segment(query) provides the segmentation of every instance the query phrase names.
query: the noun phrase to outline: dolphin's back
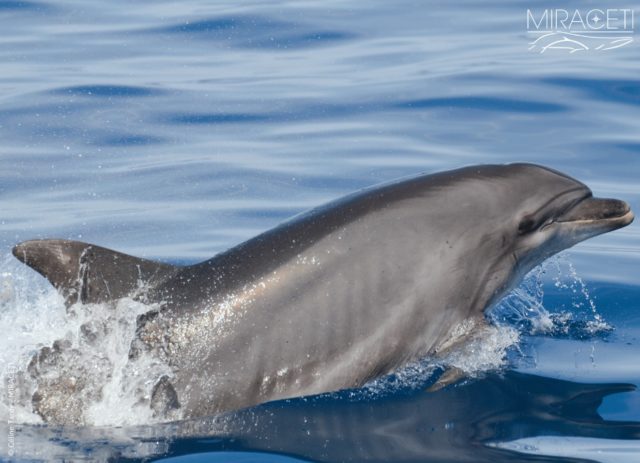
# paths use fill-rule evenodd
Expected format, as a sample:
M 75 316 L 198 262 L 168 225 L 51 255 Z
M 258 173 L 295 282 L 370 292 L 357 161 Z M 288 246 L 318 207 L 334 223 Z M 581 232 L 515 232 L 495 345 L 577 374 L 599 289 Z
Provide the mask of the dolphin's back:
M 63 294 L 68 305 L 76 302 L 91 303 L 108 301 L 131 295 L 143 281 L 150 290 L 148 294 L 150 302 L 164 301 L 178 303 L 185 298 L 180 295 L 180 288 L 194 279 L 205 279 L 208 283 L 201 288 L 207 293 L 227 291 L 242 283 L 274 270 L 280 263 L 298 255 L 327 235 L 377 210 L 390 207 L 395 203 L 421 195 L 430 195 L 457 183 L 491 176 L 493 178 L 506 175 L 505 168 L 516 169 L 522 165 L 515 164 L 510 166 L 490 165 L 476 166 L 428 175 L 421 175 L 365 189 L 299 215 L 282 224 L 204 262 L 184 267 L 142 259 L 88 243 L 68 240 L 30 240 L 14 246 L 13 253 L 17 258 L 43 275 Z M 192 282 L 188 291 L 194 297 L 198 292 Z
M 296 216 L 280 225 L 244 242 L 201 263 L 182 268 L 157 288 L 155 299 L 180 305 L 187 299 L 203 298 L 216 293 L 226 293 L 250 281 L 254 281 L 272 272 L 283 263 L 303 254 L 308 249 L 324 238 L 347 226 L 381 210 L 392 208 L 400 202 L 437 194 L 442 190 L 463 182 L 502 174 L 506 166 L 492 165 L 482 165 L 427 175 L 419 175 L 364 189 Z M 198 285 L 193 282 L 198 280 L 204 284 Z

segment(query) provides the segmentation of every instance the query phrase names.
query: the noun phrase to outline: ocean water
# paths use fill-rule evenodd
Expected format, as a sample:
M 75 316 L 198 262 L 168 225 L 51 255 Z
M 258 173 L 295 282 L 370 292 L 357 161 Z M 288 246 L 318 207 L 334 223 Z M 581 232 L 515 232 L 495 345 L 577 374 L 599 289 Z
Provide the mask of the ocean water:
M 582 243 L 536 270 L 490 314 L 494 328 L 448 361 L 468 372 L 468 379 L 455 387 L 426 393 L 439 366 L 421 362 L 361 389 L 277 402 L 221 416 L 185 422 L 147 425 L 116 392 L 128 378 L 108 377 L 87 426 L 60 428 L 39 424 L 16 378 L 34 350 L 77 327 L 48 283 L 12 258 L 10 248 L 22 240 L 54 237 L 86 241 L 135 255 L 179 264 L 204 260 L 302 211 L 369 185 L 403 176 L 482 163 L 535 162 L 555 168 L 587 183 L 597 196 L 622 198 L 640 212 L 640 64 L 637 43 L 606 50 L 531 49 L 526 9 L 557 7 L 546 2 L 304 1 L 243 2 L 163 1 L 147 2 L 54 0 L 44 1 L 0 0 L 0 362 L 3 376 L 0 410 L 0 459 L 21 461 L 130 460 L 257 462 L 321 461 L 468 462 L 573 461 L 640 462 L 640 241 L 639 224 Z M 569 0 L 562 8 L 624 8 L 629 6 Z M 116 359 L 126 347 L 115 343 L 102 347 Z M 125 300 L 122 313 L 146 310 Z M 118 335 L 125 339 L 130 327 L 124 322 Z

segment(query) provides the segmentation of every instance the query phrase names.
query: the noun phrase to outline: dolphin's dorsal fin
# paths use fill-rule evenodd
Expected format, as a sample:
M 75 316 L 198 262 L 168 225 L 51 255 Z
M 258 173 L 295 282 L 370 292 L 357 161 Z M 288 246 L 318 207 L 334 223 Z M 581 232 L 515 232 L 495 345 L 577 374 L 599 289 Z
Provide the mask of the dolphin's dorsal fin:
M 18 244 L 13 249 L 14 256 L 44 276 L 63 296 L 68 307 L 76 302 L 87 303 L 98 303 L 134 295 L 143 284 L 157 283 L 176 273 L 179 267 L 134 257 L 98 246 L 77 241 L 59 240 L 33 240 Z

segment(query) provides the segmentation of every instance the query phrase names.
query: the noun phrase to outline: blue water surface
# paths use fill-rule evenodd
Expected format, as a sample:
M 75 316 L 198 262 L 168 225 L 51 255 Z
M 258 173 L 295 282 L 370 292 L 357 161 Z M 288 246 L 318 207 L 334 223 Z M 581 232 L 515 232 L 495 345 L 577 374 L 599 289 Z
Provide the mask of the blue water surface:
M 529 2 L 321 1 L 290 2 L 120 1 L 0 1 L 0 253 L 7 258 L 13 245 L 22 240 L 54 237 L 86 241 L 143 257 L 184 264 L 206 259 L 302 211 L 358 189 L 398 177 L 480 163 L 534 162 L 553 167 L 587 183 L 597 196 L 622 198 L 640 212 L 640 67 L 638 42 L 615 50 L 572 53 L 529 51 L 526 23 L 526 8 L 554 6 Z M 74 459 L 257 462 L 336 461 L 492 461 L 640 461 L 640 326 L 640 225 L 636 224 L 578 245 L 568 256 L 589 293 L 578 287 L 580 299 L 544 277 L 544 308 L 570 318 L 556 330 L 542 334 L 511 318 L 523 336 L 510 366 L 431 394 L 412 386 L 372 396 L 351 391 L 268 404 L 220 418 L 129 430 L 54 429 L 23 426 L 17 434 L 31 445 L 43 445 L 42 460 Z M 581 328 L 581 317 L 594 321 L 590 300 L 611 329 L 591 333 Z M 563 8 L 599 7 L 594 1 L 568 1 Z

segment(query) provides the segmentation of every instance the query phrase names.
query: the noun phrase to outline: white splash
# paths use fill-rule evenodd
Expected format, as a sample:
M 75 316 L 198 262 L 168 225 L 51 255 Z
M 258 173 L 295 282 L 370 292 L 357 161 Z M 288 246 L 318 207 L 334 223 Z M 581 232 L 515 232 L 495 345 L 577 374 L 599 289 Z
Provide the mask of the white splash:
M 595 300 L 591 295 L 585 283 L 580 277 L 565 252 L 549 259 L 529 273 L 521 284 L 503 299 L 489 314 L 489 319 L 497 326 L 509 325 L 516 326 L 521 332 L 531 335 L 549 335 L 572 336 L 580 338 L 586 338 L 608 333 L 613 329 L 597 311 Z M 543 303 L 545 279 L 552 282 L 557 291 L 567 294 L 570 300 L 570 307 L 556 307 L 546 308 Z
M 0 367 L 2 371 L 3 384 L 10 380 L 16 384 L 16 393 L 9 396 L 4 393 L 0 405 L 0 420 L 5 421 L 9 420 L 22 423 L 36 423 L 41 421 L 39 417 L 31 412 L 31 402 L 24 400 L 30 391 L 25 391 L 16 376 L 25 368 L 33 355 L 41 346 L 49 344 L 65 335 L 68 330 L 74 328 L 69 326 L 63 300 L 44 278 L 22 265 L 11 256 L 5 256 L 1 263 L 0 278 L 0 331 L 3 335 L 0 341 Z
M 42 419 L 33 410 L 31 398 L 39 386 L 64 383 L 75 389 L 68 396 L 63 393 L 56 396 L 69 412 L 78 415 L 76 422 L 91 425 L 116 425 L 121 426 L 151 423 L 153 419 L 147 400 L 158 377 L 170 373 L 168 367 L 152 357 L 144 355 L 133 361 L 128 358 L 129 347 L 135 333 L 137 316 L 155 308 L 129 299 L 123 299 L 113 304 L 74 305 L 67 310 L 62 299 L 46 280 L 16 261 L 10 255 L 3 258 L 0 276 L 0 331 L 5 334 L 0 342 L 0 364 L 3 374 L 3 381 L 14 388 L 11 394 L 4 394 L 0 402 L 0 420 L 22 423 L 41 423 Z M 52 366 L 46 363 L 38 366 L 37 378 L 31 375 L 27 368 L 34 355 L 44 347 L 51 347 L 56 340 L 61 347 Z
M 97 351 L 104 353 L 111 363 L 110 373 L 101 390 L 102 396 L 101 400 L 91 402 L 85 414 L 86 422 L 97 426 L 118 425 L 122 426 L 151 423 L 155 421 L 148 403 L 151 391 L 158 379 L 164 375 L 171 375 L 170 367 L 149 355 L 140 355 L 134 361 L 128 358 L 131 342 L 135 334 L 137 315 L 149 312 L 153 307 L 128 299 L 123 299 L 117 302 L 114 313 L 108 316 L 106 322 L 110 327 L 110 331 L 98 339 L 92 347 Z M 96 304 L 97 309 L 105 309 Z M 96 320 L 95 314 L 91 319 Z
M 507 363 L 507 351 L 518 344 L 520 337 L 518 330 L 509 326 L 494 326 L 488 325 L 476 329 L 469 334 L 469 338 L 463 343 L 459 344 L 446 354 L 440 361 L 446 366 L 455 368 L 462 371 L 467 377 L 474 377 L 481 373 L 502 369 Z

